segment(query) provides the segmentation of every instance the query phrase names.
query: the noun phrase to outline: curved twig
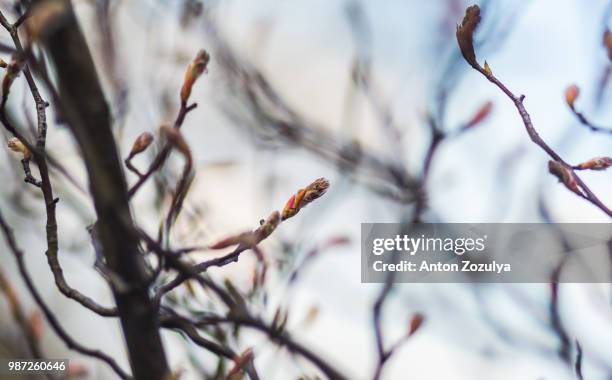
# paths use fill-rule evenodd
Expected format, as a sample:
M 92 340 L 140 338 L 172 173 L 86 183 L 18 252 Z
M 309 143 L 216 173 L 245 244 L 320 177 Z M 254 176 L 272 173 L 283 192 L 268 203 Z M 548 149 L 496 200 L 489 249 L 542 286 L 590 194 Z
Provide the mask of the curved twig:
M 582 112 L 576 110 L 574 106 L 570 106 L 570 109 L 575 116 L 582 125 L 587 128 L 594 132 L 612 135 L 612 128 L 600 126 L 595 124 L 588 119 Z
M 477 62 L 472 41 L 472 35 L 480 20 L 480 10 L 477 5 L 473 5 L 466 10 L 466 15 L 462 23 L 457 30 L 457 39 L 462 53 L 467 63 L 480 73 L 488 80 L 499 88 L 514 104 L 522 120 L 526 130 L 531 140 L 550 156 L 553 160 L 564 167 L 573 177 L 577 185 L 582 189 L 583 193 L 579 192 L 577 194 L 597 207 L 612 218 L 612 210 L 605 205 L 590 189 L 580 178 L 575 172 L 572 165 L 568 164 L 565 160 L 542 139 L 534 127 L 529 114 L 523 104 L 526 95 L 517 96 L 508 89 L 499 79 L 495 77 L 492 71 L 486 62 L 484 68 Z

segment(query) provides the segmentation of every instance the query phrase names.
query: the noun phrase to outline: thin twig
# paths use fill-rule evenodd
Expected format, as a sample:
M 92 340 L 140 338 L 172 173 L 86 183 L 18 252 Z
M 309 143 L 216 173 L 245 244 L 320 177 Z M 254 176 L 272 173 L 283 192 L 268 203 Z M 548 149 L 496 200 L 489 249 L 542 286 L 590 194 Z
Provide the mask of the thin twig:
M 575 109 L 573 105 L 569 108 L 583 126 L 594 132 L 612 135 L 612 128 L 607 127 L 599 126 L 590 121 L 583 113 Z
M 30 159 L 22 159 L 21 161 L 25 177 L 24 181 L 33 185 L 40 188 L 41 186 L 41 181 L 36 180 L 33 176 L 31 172 L 30 165 Z
M 5 108 L 0 106 L 0 120 L 10 132 L 21 140 L 30 150 L 39 169 L 41 181 L 39 182 L 31 178 L 30 183 L 34 183 L 41 188 L 45 202 L 47 219 L 46 228 L 47 249 L 45 253 L 57 287 L 65 296 L 78 302 L 85 307 L 102 316 L 117 316 L 116 309 L 104 307 L 70 286 L 65 279 L 58 257 L 59 246 L 58 241 L 56 213 L 56 204 L 58 200 L 54 197 L 47 164 L 47 158 L 45 150 L 47 129 L 46 114 L 46 108 L 48 104 L 41 96 L 27 63 L 23 69 L 24 75 L 31 93 L 36 105 L 37 117 L 37 138 L 35 147 L 30 144 L 19 134 L 6 115 Z M 9 32 L 17 50 L 21 55 L 26 56 L 15 27 L 9 24 L 4 15 L 0 11 L 0 23 Z M 29 166 L 24 165 L 27 181 L 29 170 Z
M 483 75 L 488 80 L 499 88 L 506 96 L 512 100 L 522 120 L 526 130 L 531 140 L 550 156 L 553 160 L 559 163 L 572 172 L 578 185 L 584 192 L 583 198 L 590 202 L 612 218 L 612 210 L 605 205 L 590 189 L 580 178 L 574 171 L 572 165 L 568 164 L 565 160 L 542 139 L 534 127 L 529 114 L 523 104 L 525 97 L 524 95 L 518 96 L 514 95 L 508 88 L 489 71 L 488 73 L 483 67 L 476 63 L 473 67 Z
M 410 174 L 404 165 L 390 160 L 382 159 L 353 140 L 340 138 L 326 131 L 325 127 L 306 119 L 288 104 L 279 94 L 261 71 L 254 66 L 240 60 L 229 45 L 220 37 L 213 20 L 206 24 L 214 37 L 212 41 L 216 46 L 218 61 L 227 72 L 228 81 L 240 95 L 238 100 L 246 106 L 250 116 L 246 118 L 239 114 L 236 107 L 225 109 L 229 116 L 243 124 L 253 121 L 272 132 L 275 142 L 281 141 L 295 145 L 310 151 L 318 157 L 330 162 L 336 163 L 342 172 L 350 174 L 376 193 L 401 203 L 412 203 L 415 199 L 415 192 L 419 190 L 420 184 Z
M 564 258 L 559 264 L 552 274 L 550 284 L 551 288 L 550 309 L 550 319 L 552 328 L 559 338 L 560 344 L 558 351 L 559 356 L 565 363 L 570 363 L 570 340 L 561 320 L 559 309 L 559 283 L 560 273 L 566 261 Z
M 239 356 L 229 348 L 218 344 L 205 338 L 201 335 L 190 321 L 177 315 L 165 316 L 160 317 L 160 325 L 165 328 L 177 330 L 185 334 L 197 345 L 221 357 L 224 357 L 231 360 L 235 360 Z M 254 365 L 246 366 L 246 370 L 251 380 L 259 380 L 259 377 L 255 369 Z
M 143 231 L 140 231 L 140 236 L 151 249 L 157 251 L 167 259 L 170 266 L 176 269 L 186 278 L 193 278 L 200 283 L 203 288 L 210 288 L 225 304 L 230 310 L 231 317 L 229 315 L 227 322 L 248 326 L 266 333 L 271 339 L 280 343 L 291 351 L 296 352 L 310 361 L 315 365 L 332 380 L 342 380 L 346 378 L 324 360 L 314 353 L 291 339 L 286 333 L 276 328 L 269 326 L 262 321 L 251 316 L 246 308 L 246 306 L 238 302 L 227 292 L 222 289 L 209 279 L 203 276 L 187 264 L 183 262 L 170 251 L 165 250 Z
M 194 273 L 201 273 L 212 267 L 222 267 L 234 262 L 237 262 L 241 254 L 245 251 L 253 248 L 268 236 L 263 237 L 260 233 L 262 226 L 252 232 L 252 235 L 256 237 L 255 241 L 241 242 L 232 252 L 220 257 L 204 261 L 200 263 L 196 264 L 191 267 Z M 179 273 L 174 279 L 160 287 L 157 291 L 155 297 L 158 301 L 167 293 L 179 286 L 185 281 L 189 279 L 189 277 Z M 176 257 L 180 256 L 186 250 L 181 250 L 172 253 Z
M 582 347 L 578 341 L 576 341 L 576 350 L 575 369 L 576 376 L 578 380 L 582 380 L 584 379 L 582 371 L 583 353 Z
M 144 177 L 143 176 L 143 175 L 133 164 L 131 160 L 131 157 L 129 157 L 124 160 L 124 162 L 125 164 L 128 169 L 129 170 L 140 178 Z
M 220 324 L 225 323 L 249 327 L 260 331 L 266 334 L 269 338 L 293 352 L 298 354 L 307 359 L 320 369 L 330 380 L 342 380 L 347 378 L 339 372 L 323 359 L 302 345 L 294 341 L 288 333 L 284 331 L 267 324 L 260 319 L 250 315 L 230 313 L 227 317 L 211 316 L 189 322 L 195 326 L 205 326 L 215 324 Z
M 153 174 L 162 167 L 169 156 L 172 149 L 170 145 L 167 142 L 154 159 L 145 173 L 141 175 L 136 183 L 129 189 L 128 194 L 129 198 L 133 197 L 135 193 L 139 190 L 150 177 Z M 192 105 L 181 104 L 176 120 L 175 120 L 173 128 L 180 129 L 188 113 L 197 107 L 197 103 L 190 104 Z
M 375 302 L 373 308 L 373 319 L 377 353 L 378 357 L 378 361 L 373 378 L 374 380 L 378 380 L 381 376 L 382 370 L 386 362 L 390 357 L 392 353 L 391 351 L 387 351 L 384 346 L 384 342 L 381 319 L 383 306 L 393 286 L 394 276 L 395 272 L 391 272 L 386 276 L 384 285 Z

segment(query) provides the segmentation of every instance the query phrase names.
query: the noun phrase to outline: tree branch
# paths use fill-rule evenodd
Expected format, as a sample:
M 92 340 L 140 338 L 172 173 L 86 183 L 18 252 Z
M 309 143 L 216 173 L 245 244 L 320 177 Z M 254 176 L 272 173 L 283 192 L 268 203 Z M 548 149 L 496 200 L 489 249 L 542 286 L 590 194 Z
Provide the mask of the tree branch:
M 57 287 L 65 296 L 78 302 L 85 307 L 102 316 L 117 316 L 116 309 L 101 306 L 96 302 L 70 286 L 65 279 L 58 257 L 58 239 L 56 213 L 56 204 L 58 200 L 54 196 L 47 163 L 46 144 L 47 125 L 46 116 L 46 108 L 48 104 L 41 96 L 27 63 L 23 69 L 27 83 L 36 105 L 37 117 L 37 134 L 36 145 L 32 146 L 25 142 L 28 146 L 39 169 L 41 181 L 35 180 L 30 173 L 29 160 L 22 160 L 27 182 L 32 183 L 41 188 L 45 202 L 47 220 L 46 225 L 46 233 L 47 249 L 45 253 Z M 26 56 L 17 31 L 17 23 L 11 25 L 1 11 L 0 14 L 0 23 L 10 34 L 19 55 Z M 11 123 L 6 114 L 6 110 L 3 105 L 0 109 L 0 119 L 7 129 L 24 143 L 25 139 L 16 134 L 16 129 Z
M 581 196 L 604 212 L 612 218 L 612 210 L 605 205 L 590 189 L 573 170 L 573 166 L 564 161 L 557 152 L 550 147 L 540 136 L 534 127 L 529 114 L 523 104 L 525 97 L 524 95 L 517 96 L 510 91 L 501 81 L 494 76 L 492 71 L 486 62 L 484 68 L 477 62 L 472 41 L 472 35 L 480 20 L 480 10 L 477 5 L 473 5 L 466 10 L 466 15 L 462 23 L 457 29 L 457 39 L 462 53 L 465 59 L 474 69 L 480 73 L 488 80 L 500 89 L 514 104 L 522 120 L 526 130 L 531 140 L 550 156 L 553 160 L 563 166 L 572 176 L 576 183 L 584 192 Z

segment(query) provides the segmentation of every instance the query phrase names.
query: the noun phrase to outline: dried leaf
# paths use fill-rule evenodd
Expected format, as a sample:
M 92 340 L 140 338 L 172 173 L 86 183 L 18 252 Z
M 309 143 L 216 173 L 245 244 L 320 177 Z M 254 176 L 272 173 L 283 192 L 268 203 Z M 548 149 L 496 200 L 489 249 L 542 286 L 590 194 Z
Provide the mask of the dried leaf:
M 473 44 L 473 34 L 481 19 L 480 12 L 480 8 L 476 5 L 472 5 L 466 9 L 466 11 L 462 24 L 457 26 L 456 35 L 461 52 L 466 61 L 473 67 L 477 69 L 480 67 L 477 62 Z

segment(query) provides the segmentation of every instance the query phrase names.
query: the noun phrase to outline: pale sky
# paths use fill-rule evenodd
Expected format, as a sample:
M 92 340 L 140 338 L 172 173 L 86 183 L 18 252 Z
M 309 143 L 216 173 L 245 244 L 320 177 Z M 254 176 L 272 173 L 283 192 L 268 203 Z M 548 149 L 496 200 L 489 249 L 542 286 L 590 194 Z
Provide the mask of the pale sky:
M 343 178 L 338 171 L 312 154 L 296 149 L 267 152 L 255 144 L 252 132 L 229 123 L 220 109 L 226 86 L 214 56 L 207 75 L 196 85 L 192 97 L 200 103 L 183 126 L 199 166 L 198 177 L 187 204 L 204 208 L 207 216 L 198 227 L 200 243 L 256 226 L 258 220 L 281 206 L 291 193 L 321 175 L 331 179 L 332 187 L 324 200 L 300 213 L 300 217 L 285 224 L 262 247 L 274 257 L 279 255 L 281 241 L 295 241 L 302 256 L 316 243 L 342 234 L 351 238 L 352 245 L 326 252 L 307 268 L 296 287 L 288 289 L 283 278 L 273 277 L 272 302 L 292 306 L 289 328 L 301 342 L 324 354 L 352 379 L 370 379 L 375 363 L 374 335 L 371 326 L 371 305 L 380 287 L 360 283 L 359 231 L 361 222 L 392 222 L 408 211 Z M 398 286 L 385 312 L 385 333 L 390 339 L 404 334 L 411 312 L 423 311 L 427 323 L 387 365 L 382 379 L 572 379 L 572 373 L 553 355 L 558 341 L 547 326 L 548 285 L 501 285 L 405 284 Z M 494 102 L 493 114 L 485 123 L 455 141 L 444 144 L 434 162 L 429 185 L 431 204 L 439 218 L 447 222 L 538 222 L 537 197 L 542 188 L 558 222 L 610 222 L 604 214 L 564 189 L 547 171 L 547 156 L 531 143 L 510 100 L 465 64 L 463 76 L 450 100 L 447 119 L 450 129 L 468 119 L 488 99 Z M 596 137 L 575 124 L 563 98 L 564 87 L 575 82 L 585 90 L 578 104 L 599 120 L 612 122 L 612 111 L 592 107 L 595 84 L 607 60 L 601 44 L 602 13 L 607 1 L 544 0 L 520 2 L 496 1 L 501 22 L 510 22 L 510 31 L 499 47 L 485 44 L 477 54 L 481 62 L 486 58 L 495 74 L 515 92 L 526 94 L 525 104 L 540 135 L 571 162 L 611 153 L 609 136 Z M 345 0 L 235 1 L 221 1 L 222 31 L 240 55 L 250 58 L 299 112 L 334 132 L 343 133 L 343 112 L 353 46 L 344 11 Z M 449 56 L 457 53 L 453 27 L 446 36 L 439 36 L 441 2 L 387 0 L 362 2 L 372 26 L 374 74 L 405 133 L 403 159 L 411 165 L 419 160 L 427 143 L 423 120 L 439 73 Z M 158 99 L 165 91 L 176 99 L 186 61 L 208 42 L 198 24 L 183 29 L 174 18 L 172 2 L 134 0 L 117 7 L 118 52 L 134 106 L 126 119 L 122 148 L 127 151 L 134 137 L 167 121 Z M 17 211 L 7 211 L 27 246 L 27 262 L 64 325 L 73 327 L 74 337 L 113 354 L 124 368 L 128 368 L 117 323 L 103 320 L 60 295 L 54 288 L 43 254 L 42 211 L 37 203 L 33 226 Z M 602 380 L 612 365 L 612 316 L 609 309 L 609 287 L 593 285 L 561 286 L 563 318 L 572 339 L 580 339 L 586 354 L 585 378 Z M 85 198 L 69 188 L 58 187 L 59 196 L 78 205 L 79 212 L 60 207 L 61 260 L 70 283 L 106 305 L 113 301 L 102 279 L 91 269 L 92 259 L 84 222 L 93 220 L 92 205 L 82 204 Z M 289 379 L 301 369 L 289 360 L 278 360 L 278 349 L 258 335 L 250 335 L 247 341 L 255 347 L 258 368 L 264 379 Z M 366 101 L 361 101 L 353 131 L 364 147 L 390 155 Z M 49 147 L 84 183 L 85 177 L 66 130 L 50 129 Z M 137 197 L 134 210 L 140 223 L 152 229 L 157 226 L 151 187 Z M 612 171 L 583 176 L 605 204 L 612 205 Z M 7 183 L 0 204 L 5 211 L 20 186 L 4 159 L 0 164 L 0 181 Z M 215 276 L 230 276 L 238 285 L 248 284 L 252 261 L 249 257 Z M 173 366 L 188 366 L 182 339 L 165 333 Z M 50 331 L 45 335 L 44 348 L 55 357 L 72 356 Z M 113 379 L 106 366 L 84 358 L 92 370 L 92 379 Z M 308 328 L 301 325 L 304 316 L 313 305 L 322 311 Z M 509 153 L 520 153 L 500 180 L 500 169 Z M 84 20 L 92 21 L 88 3 L 80 0 L 78 9 Z M 14 264 L 4 250 L 0 259 L 11 269 Z M 271 176 L 279 180 L 273 189 L 266 187 Z M 86 25 L 89 39 L 95 44 L 96 37 Z M 179 238 L 187 227 L 178 223 Z M 501 339 L 499 330 L 512 339 Z

